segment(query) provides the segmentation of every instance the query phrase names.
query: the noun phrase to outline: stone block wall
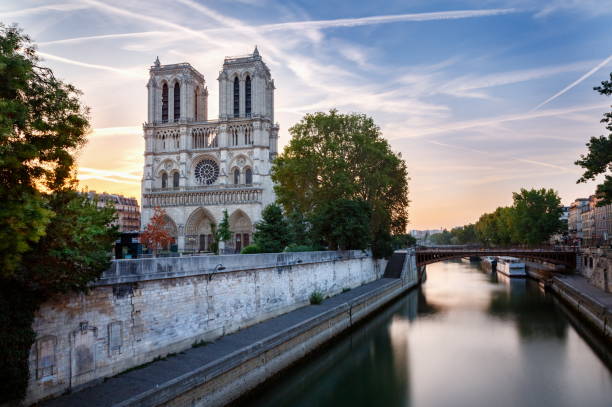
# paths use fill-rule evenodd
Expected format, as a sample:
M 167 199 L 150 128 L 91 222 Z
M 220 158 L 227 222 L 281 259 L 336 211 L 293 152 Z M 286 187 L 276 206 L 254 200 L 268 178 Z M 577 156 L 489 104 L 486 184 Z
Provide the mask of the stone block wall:
M 30 380 L 26 404 L 94 383 L 167 354 L 184 350 L 201 341 L 211 341 L 223 335 L 308 304 L 310 294 L 316 290 L 328 296 L 334 295 L 346 288 L 353 288 L 382 277 L 385 261 L 374 260 L 369 253 L 358 251 L 212 256 L 125 260 L 117 260 L 88 293 L 59 297 L 44 304 L 37 314 L 33 326 L 38 337 L 30 353 Z
M 577 267 L 580 273 L 589 279 L 589 282 L 595 286 L 607 292 L 612 292 L 612 249 L 604 248 L 583 248 L 577 259 Z

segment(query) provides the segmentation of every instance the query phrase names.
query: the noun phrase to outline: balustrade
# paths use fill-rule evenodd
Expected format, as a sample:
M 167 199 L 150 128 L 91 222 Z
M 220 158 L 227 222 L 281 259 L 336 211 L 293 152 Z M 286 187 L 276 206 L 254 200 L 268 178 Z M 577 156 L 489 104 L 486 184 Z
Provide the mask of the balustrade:
M 184 206 L 207 205 L 218 205 L 239 204 L 254 203 L 261 202 L 263 189 L 259 188 L 248 188 L 246 189 L 235 189 L 204 191 L 180 191 L 176 192 L 168 191 L 164 193 L 145 193 L 143 196 L 143 207 L 153 207 Z

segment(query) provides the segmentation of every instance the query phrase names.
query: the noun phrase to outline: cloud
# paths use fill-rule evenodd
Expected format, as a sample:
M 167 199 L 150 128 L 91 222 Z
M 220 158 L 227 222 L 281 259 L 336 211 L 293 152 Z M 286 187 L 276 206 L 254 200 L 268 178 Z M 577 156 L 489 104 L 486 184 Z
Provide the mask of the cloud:
M 77 178 L 80 180 L 90 180 L 94 179 L 118 183 L 134 185 L 140 185 L 141 176 L 132 173 L 85 167 L 79 167 Z
M 499 116 L 483 119 L 472 120 L 454 123 L 446 126 L 442 126 L 418 129 L 413 130 L 413 137 L 419 137 L 434 134 L 485 126 L 493 126 L 503 122 L 519 121 L 535 119 L 545 117 L 564 115 L 572 113 L 604 108 L 608 105 L 602 104 L 596 104 L 598 105 L 576 106 L 558 109 L 551 109 L 539 111 Z
M 310 20 L 258 25 L 251 25 L 245 24 L 239 20 L 225 16 L 201 4 L 188 0 L 177 0 L 181 3 L 203 13 L 214 20 L 226 26 L 221 28 L 211 28 L 203 30 L 194 30 L 159 19 L 121 9 L 92 0 L 85 0 L 92 6 L 97 7 L 104 11 L 166 26 L 188 33 L 197 37 L 203 36 L 206 40 L 211 40 L 206 34 L 229 35 L 237 32 L 262 34 L 280 31 L 299 31 L 307 35 L 314 30 L 343 27 L 350 27 L 385 24 L 401 22 L 417 22 L 460 19 L 484 17 L 516 13 L 520 11 L 514 9 L 464 10 L 390 15 L 355 18 L 344 18 L 328 20 Z M 40 45 L 70 44 L 81 42 L 111 39 L 116 39 L 171 36 L 176 33 L 172 31 L 147 31 L 141 32 L 88 36 L 41 42 Z M 180 40 L 182 37 L 176 35 L 175 40 Z
M 588 78 L 611 61 L 612 61 L 612 55 L 610 55 L 589 71 L 573 82 L 564 88 L 535 107 L 531 110 L 532 112 L 537 110 L 548 103 L 562 95 Z
M 38 51 L 37 54 L 44 58 L 73 65 L 89 68 L 108 71 L 120 74 L 126 76 L 137 78 L 143 78 L 142 68 L 137 68 L 130 70 L 117 68 L 110 66 L 95 64 L 87 63 L 54 55 Z
M 484 155 L 490 158 L 494 157 L 499 158 L 506 159 L 549 168 L 553 168 L 564 173 L 575 173 L 576 170 L 537 160 L 516 157 L 510 155 L 506 152 L 494 152 L 470 148 L 432 140 L 427 140 L 428 143 L 453 149 L 473 152 Z
M 96 137 L 108 137 L 120 135 L 122 136 L 137 135 L 143 136 L 143 130 L 141 126 L 126 126 L 124 127 L 118 127 L 96 128 L 92 130 L 91 136 Z
M 37 14 L 43 13 L 51 11 L 61 11 L 61 12 L 78 10 L 81 9 L 88 8 L 89 6 L 81 4 L 70 3 L 61 4 L 49 5 L 41 6 L 18 10 L 10 11 L 4 11 L 0 12 L 0 18 L 5 18 L 24 17 L 32 15 Z

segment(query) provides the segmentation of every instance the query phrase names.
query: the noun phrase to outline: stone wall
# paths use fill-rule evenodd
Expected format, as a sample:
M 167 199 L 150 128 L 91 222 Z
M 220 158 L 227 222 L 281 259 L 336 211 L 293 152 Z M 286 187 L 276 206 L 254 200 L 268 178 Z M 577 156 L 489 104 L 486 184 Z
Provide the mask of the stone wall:
M 26 404 L 84 386 L 171 353 L 182 351 L 201 341 L 211 341 L 223 335 L 295 309 L 308 303 L 310 294 L 315 290 L 329 296 L 380 278 L 384 271 L 385 262 L 374 260 L 369 253 L 359 251 L 210 256 L 127 260 L 117 260 L 92 287 L 91 293 L 61 297 L 44 304 L 38 312 L 33 326 L 38 338 L 30 352 L 30 380 Z
M 612 249 L 602 248 L 582 248 L 577 260 L 577 267 L 580 273 L 589 279 L 589 282 L 595 286 L 607 292 L 612 292 Z

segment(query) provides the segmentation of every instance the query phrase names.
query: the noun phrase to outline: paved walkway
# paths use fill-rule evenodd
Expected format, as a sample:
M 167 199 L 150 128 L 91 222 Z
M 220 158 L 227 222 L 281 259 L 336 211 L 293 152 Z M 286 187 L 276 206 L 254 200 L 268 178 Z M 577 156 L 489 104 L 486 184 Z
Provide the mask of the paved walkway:
M 41 404 L 47 407 L 58 406 L 84 406 L 93 407 L 112 406 L 137 396 L 178 378 L 204 366 L 215 362 L 273 335 L 312 318 L 363 295 L 389 285 L 401 283 L 401 280 L 383 278 L 325 300 L 322 304 L 306 306 L 272 319 L 260 323 L 230 335 L 225 336 L 210 344 L 196 348 L 192 348 L 163 360 L 152 363 L 140 369 L 134 370 L 109 379 L 102 383 L 89 387 L 77 392 L 59 397 Z
M 608 312 L 612 312 L 612 293 L 605 292 L 605 291 L 590 284 L 584 276 L 577 274 L 570 275 L 556 275 L 554 279 L 566 285 L 608 311 Z

